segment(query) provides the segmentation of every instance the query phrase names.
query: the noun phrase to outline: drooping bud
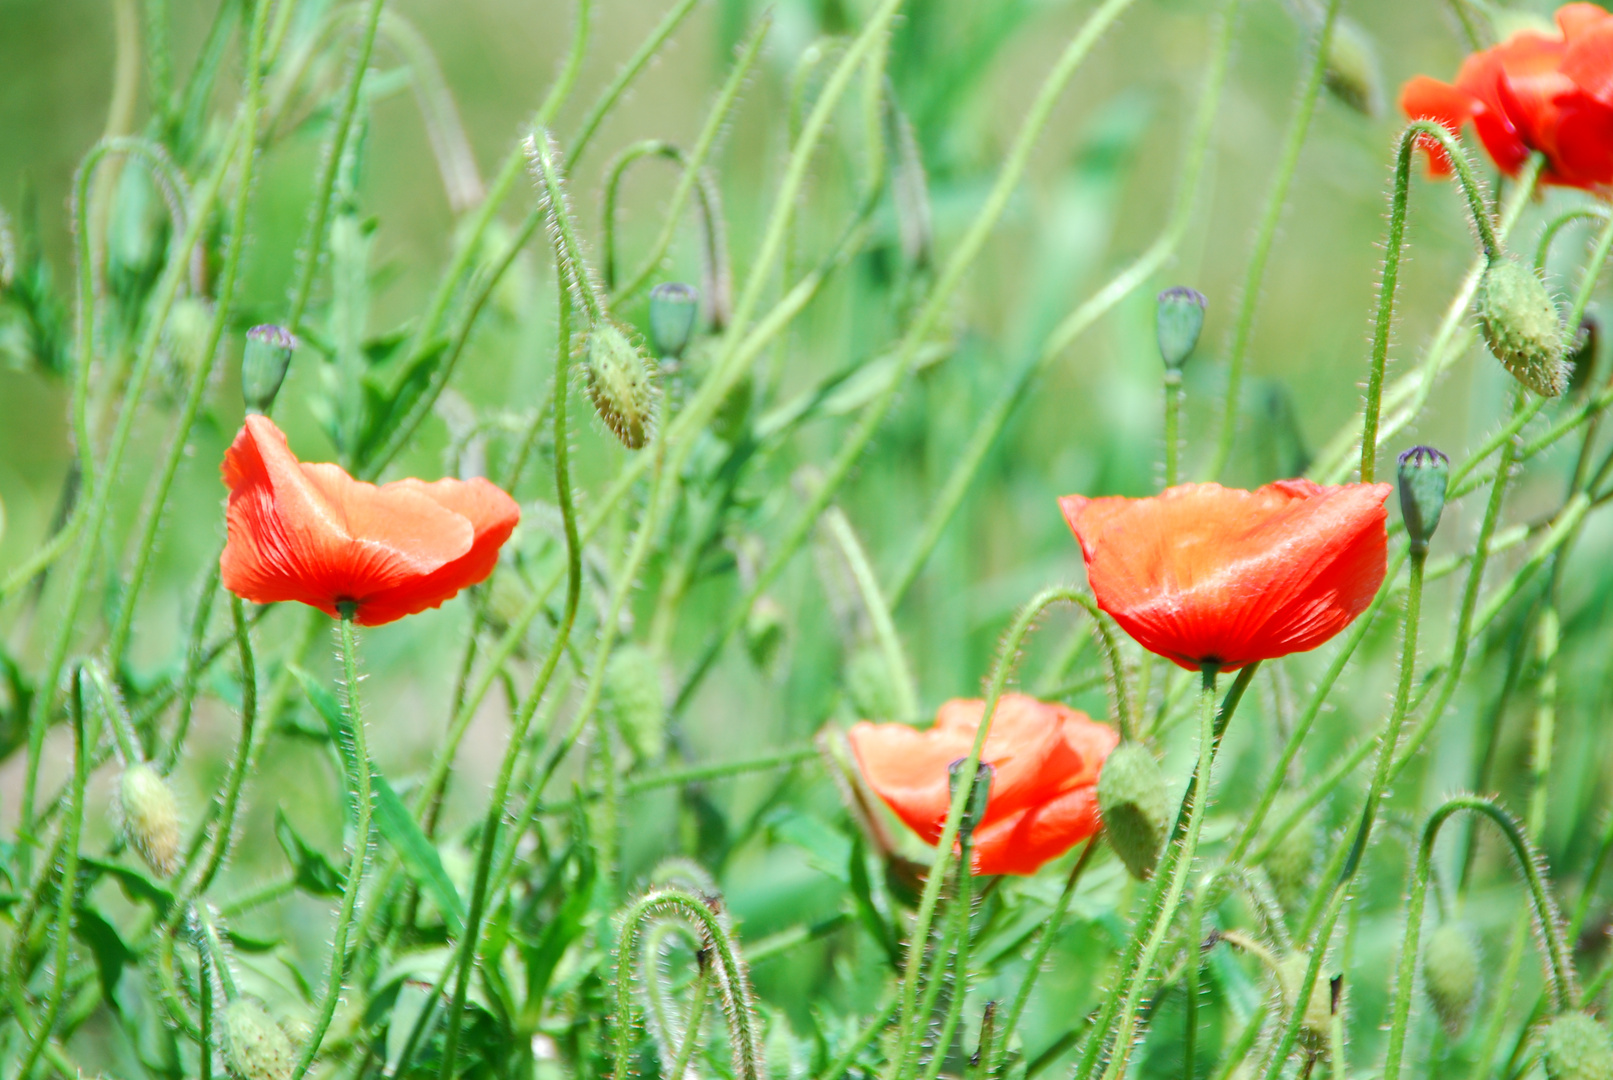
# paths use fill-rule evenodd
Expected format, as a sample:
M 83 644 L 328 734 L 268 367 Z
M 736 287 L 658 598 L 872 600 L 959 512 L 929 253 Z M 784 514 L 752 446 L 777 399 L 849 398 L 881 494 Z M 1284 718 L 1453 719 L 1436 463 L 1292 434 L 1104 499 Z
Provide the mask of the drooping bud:
M 902 720 L 911 721 L 911 717 L 899 716 L 898 698 L 890 670 L 884 654 L 872 645 L 864 644 L 856 649 L 848 660 L 845 673 L 846 687 L 853 706 L 861 718 L 877 721 Z
M 226 1062 L 232 1074 L 240 1080 L 288 1080 L 295 1067 L 297 1056 L 293 1043 L 260 1003 L 250 998 L 240 998 L 230 1004 L 224 1012 L 224 1045 Z
M 1462 922 L 1443 922 L 1430 936 L 1423 956 L 1423 968 L 1425 987 L 1435 1011 L 1448 1032 L 1454 1037 L 1459 1035 L 1465 1026 L 1478 993 L 1482 975 L 1482 963 L 1477 942 L 1471 928 Z
M 1286 907 L 1293 908 L 1304 897 L 1310 885 L 1317 854 L 1315 830 L 1310 819 L 1306 817 L 1287 831 L 1269 850 L 1262 863 L 1277 899 Z
M 1449 473 L 1448 457 L 1443 453 L 1428 446 L 1416 446 L 1402 453 L 1398 460 L 1398 490 L 1403 519 L 1412 550 L 1426 553 L 1429 541 L 1437 528 L 1447 496 Z
M 649 371 L 641 351 L 621 328 L 607 320 L 600 320 L 588 333 L 586 367 L 588 391 L 599 416 L 626 448 L 635 450 L 644 447 L 652 419 L 654 394 Z
M 1179 286 L 1164 290 L 1157 297 L 1156 331 L 1159 350 L 1167 369 L 1180 370 L 1197 345 L 1203 326 L 1207 301 L 1204 295 L 1188 287 Z
M 1328 1036 L 1333 1006 L 1333 989 L 1324 969 L 1319 971 L 1305 1006 L 1302 1021 L 1302 1037 L 1313 1044 L 1324 1043 Z M 1290 1009 L 1294 1008 L 1302 982 L 1310 961 L 1310 956 L 1303 952 L 1295 952 L 1283 957 L 1279 964 L 1279 977 L 1284 1005 Z
M 1147 880 L 1155 868 L 1171 822 L 1170 801 L 1165 779 L 1152 753 L 1141 743 L 1125 742 L 1116 747 L 1103 764 L 1097 789 L 1101 819 L 1111 847 L 1133 875 L 1140 880 Z
M 658 760 L 665 750 L 666 732 L 663 690 L 659 666 L 649 650 L 637 644 L 626 644 L 614 650 L 606 670 L 606 688 L 608 712 L 615 721 L 622 736 L 636 759 L 641 762 Z
M 113 293 L 126 302 L 135 302 L 153 282 L 162 265 L 170 227 L 167 208 L 149 170 L 143 167 L 132 166 L 123 169 L 118 181 L 107 241 L 107 277 Z
M 1563 333 L 1558 312 L 1544 284 L 1533 270 L 1511 258 L 1496 258 L 1482 277 L 1476 303 L 1482 329 L 1491 352 L 1515 378 L 1540 396 L 1553 397 L 1561 395 L 1567 387 L 1567 373 L 1563 358 Z
M 1541 1029 L 1539 1036 L 1542 1063 L 1548 1080 L 1613 1080 L 1613 1044 L 1605 1027 L 1588 1013 L 1575 1011 L 1564 1013 L 1554 1018 Z
M 649 330 L 651 347 L 658 357 L 675 360 L 680 359 L 692 338 L 699 310 L 699 293 L 693 286 L 677 282 L 665 282 L 655 286 L 649 293 Z
M 267 413 L 271 408 L 284 380 L 298 342 L 288 329 L 273 325 L 259 325 L 247 331 L 241 371 L 242 394 L 248 413 Z
M 135 762 L 125 769 L 120 780 L 118 802 L 124 832 L 128 840 L 154 872 L 163 877 L 169 876 L 176 868 L 182 839 L 180 814 L 176 798 L 167 783 L 157 771 L 144 762 Z
M 1376 117 L 1382 106 L 1381 80 L 1375 49 L 1369 36 L 1360 26 L 1342 16 L 1336 23 L 1328 46 L 1324 76 L 1326 87 L 1340 102 L 1368 117 Z
M 983 819 L 987 809 L 994 772 L 993 768 L 989 763 L 981 762 L 977 764 L 975 779 L 969 791 L 969 797 L 960 820 L 960 837 L 970 837 Z M 949 765 L 949 791 L 955 799 L 958 787 L 962 783 L 967 759 L 957 759 Z
M 745 643 L 748 655 L 757 668 L 766 671 L 771 668 L 779 653 L 785 637 L 784 611 L 781 605 L 773 597 L 765 595 L 758 599 L 747 617 L 745 629 Z
M 1578 392 L 1587 384 L 1594 371 L 1598 357 L 1599 345 L 1599 321 L 1592 315 L 1586 314 L 1582 319 L 1567 357 L 1569 372 L 1569 392 Z

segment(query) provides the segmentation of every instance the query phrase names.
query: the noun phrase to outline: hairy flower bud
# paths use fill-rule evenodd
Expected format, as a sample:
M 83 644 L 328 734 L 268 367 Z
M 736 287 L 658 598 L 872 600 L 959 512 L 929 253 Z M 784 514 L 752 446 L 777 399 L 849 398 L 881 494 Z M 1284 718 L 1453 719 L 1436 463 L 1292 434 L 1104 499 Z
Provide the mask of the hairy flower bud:
M 658 357 L 676 360 L 681 358 L 692 337 L 699 310 L 699 293 L 693 286 L 677 282 L 665 282 L 654 286 L 649 295 L 649 331 L 651 346 Z
M 848 660 L 845 673 L 846 687 L 852 703 L 860 717 L 870 720 L 905 720 L 910 722 L 912 718 L 899 716 L 898 698 L 891 672 L 884 653 L 872 645 L 866 644 L 857 648 Z
M 1311 1043 L 1322 1043 L 1327 1039 L 1332 1013 L 1332 987 L 1324 968 L 1318 975 L 1304 1009 L 1302 1024 L 1302 1037 Z M 1282 958 L 1279 964 L 1279 978 L 1283 1000 L 1287 1007 L 1292 1008 L 1297 1000 L 1300 987 L 1310 961 L 1310 956 L 1303 952 L 1294 952 Z
M 607 667 L 605 684 L 608 710 L 634 757 L 641 762 L 658 760 L 664 752 L 666 735 L 664 696 L 659 666 L 650 651 L 642 646 L 630 643 L 620 646 L 613 652 Z
M 1178 370 L 1184 365 L 1196 346 L 1203 328 L 1207 301 L 1203 294 L 1190 288 L 1179 286 L 1162 291 L 1157 297 L 1156 330 L 1158 346 L 1165 365 L 1168 369 Z
M 747 618 L 745 628 L 745 646 L 752 662 L 759 670 L 768 671 L 776 659 L 784 642 L 785 632 L 784 612 L 782 606 L 772 596 L 762 595 L 752 608 Z
M 1424 952 L 1423 965 L 1425 987 L 1435 1011 L 1448 1032 L 1455 1038 L 1464 1028 L 1478 994 L 1482 973 L 1482 962 L 1476 939 L 1471 928 L 1462 922 L 1448 922 L 1440 925 L 1430 936 Z
M 1171 822 L 1170 801 L 1165 779 L 1152 753 L 1141 743 L 1125 742 L 1116 747 L 1104 762 L 1096 788 L 1103 826 L 1111 847 L 1136 879 L 1147 880 L 1153 872 Z
M 1382 107 L 1382 97 L 1379 68 L 1373 42 L 1360 26 L 1345 18 L 1338 18 L 1328 46 L 1324 76 L 1326 87 L 1340 102 L 1368 117 L 1376 116 Z
M 1429 541 L 1437 528 L 1447 496 L 1449 473 L 1448 457 L 1443 453 L 1428 446 L 1417 446 L 1406 451 L 1398 458 L 1398 490 L 1403 519 L 1413 551 L 1426 552 Z
M 1310 885 L 1317 852 L 1315 830 L 1309 818 L 1304 818 L 1290 829 L 1269 850 L 1262 863 L 1277 899 L 1286 907 L 1292 909 L 1304 898 Z
M 154 872 L 164 877 L 170 875 L 176 867 L 181 843 L 181 823 L 177 801 L 166 781 L 149 765 L 137 762 L 128 766 L 123 773 L 119 784 L 118 804 L 126 837 Z
M 125 302 L 135 302 L 153 282 L 163 263 L 170 226 L 167 207 L 149 169 L 132 165 L 123 169 L 118 181 L 107 239 L 107 278 L 113 293 Z
M 1613 1044 L 1605 1027 L 1589 1014 L 1577 1011 L 1564 1013 L 1554 1018 L 1541 1029 L 1539 1035 L 1542 1062 L 1548 1080 L 1613 1080 Z
M 288 1080 L 294 1070 L 297 1054 L 292 1042 L 259 1002 L 248 998 L 241 998 L 231 1003 L 224 1012 L 223 1029 L 225 1056 L 230 1072 L 240 1080 Z
M 1514 377 L 1537 394 L 1548 397 L 1560 396 L 1567 387 L 1567 373 L 1563 358 L 1563 333 L 1557 309 L 1540 278 L 1529 267 L 1509 258 L 1496 258 L 1485 272 L 1478 291 L 1477 308 L 1483 332 L 1491 351 Z
M 265 414 L 270 410 L 287 373 L 292 356 L 299 343 L 287 328 L 273 325 L 260 325 L 248 330 L 242 359 L 241 376 L 242 392 L 247 412 Z
M 588 391 L 599 416 L 627 449 L 640 449 L 645 445 L 652 417 L 654 396 L 649 371 L 641 352 L 622 329 L 608 320 L 603 320 L 592 327 L 588 335 L 586 368 Z

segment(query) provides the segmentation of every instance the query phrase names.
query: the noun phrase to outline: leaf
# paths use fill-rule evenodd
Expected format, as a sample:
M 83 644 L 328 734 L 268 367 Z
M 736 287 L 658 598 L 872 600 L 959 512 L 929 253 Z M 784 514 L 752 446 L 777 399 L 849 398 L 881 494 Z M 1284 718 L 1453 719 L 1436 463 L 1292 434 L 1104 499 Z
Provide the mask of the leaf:
M 98 875 L 102 874 L 109 875 L 116 879 L 125 896 L 134 903 L 150 903 L 159 916 L 165 916 L 174 899 L 173 893 L 141 871 L 121 864 L 102 860 L 86 855 L 80 855 L 81 873 Z
M 103 999 L 115 1012 L 121 1011 L 121 1005 L 116 995 L 116 988 L 125 966 L 134 957 L 114 927 L 93 908 L 81 907 L 75 912 L 73 932 L 90 950 L 95 962 Z
M 860 832 L 854 836 L 848 861 L 848 876 L 859 919 L 885 952 L 893 970 L 900 970 L 901 952 L 897 934 L 890 926 L 874 899 L 871 879 L 868 873 L 866 844 Z
M 266 938 L 250 935 L 235 929 L 226 929 L 224 935 L 236 949 L 242 952 L 258 954 L 271 953 L 282 944 L 283 938 Z
M 372 765 L 371 776 L 374 822 L 383 839 L 395 850 L 409 876 L 429 894 L 441 911 L 451 933 L 457 937 L 464 928 L 465 911 L 462 899 L 443 867 L 439 853 L 419 827 L 393 788 Z M 351 775 L 356 759 L 346 717 L 332 693 L 301 667 L 291 666 L 291 670 L 317 713 L 322 717 L 343 761 L 347 775 Z
M 556 912 L 535 944 L 521 950 L 527 971 L 526 1010 L 530 1012 L 540 1009 L 555 971 L 566 951 L 583 933 L 587 914 L 592 901 L 597 872 L 592 846 L 585 831 L 580 831 L 561 863 L 574 862 L 576 869 L 572 882 Z
M 303 891 L 316 896 L 335 896 L 343 892 L 344 876 L 323 854 L 306 843 L 295 831 L 281 808 L 277 807 L 275 821 L 275 835 L 294 870 L 296 886 Z

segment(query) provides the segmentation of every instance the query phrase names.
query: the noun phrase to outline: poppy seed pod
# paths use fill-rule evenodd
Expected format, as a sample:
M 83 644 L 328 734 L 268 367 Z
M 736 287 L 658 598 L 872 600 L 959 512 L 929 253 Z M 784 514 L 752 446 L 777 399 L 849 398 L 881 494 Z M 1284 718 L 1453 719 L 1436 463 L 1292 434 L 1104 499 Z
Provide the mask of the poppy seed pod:
M 1613 1043 L 1603 1025 L 1587 1013 L 1575 1011 L 1564 1013 L 1554 1018 L 1541 1029 L 1539 1036 L 1542 1063 L 1548 1080 L 1613 1080 Z
M 299 343 L 287 328 L 273 325 L 260 325 L 247 332 L 241 367 L 242 394 L 248 413 L 265 414 L 270 410 L 287 373 L 292 356 Z
M 232 1074 L 240 1080 L 288 1080 L 294 1069 L 297 1055 L 290 1039 L 261 1005 L 252 999 L 242 998 L 230 1003 L 224 1014 L 224 1044 L 226 1061 Z
M 1332 994 L 1330 982 L 1324 971 L 1319 971 L 1304 1009 L 1302 1025 L 1302 1037 L 1309 1043 L 1320 1045 L 1327 1039 L 1332 1013 Z M 1291 1008 L 1297 1000 L 1299 990 L 1310 961 L 1309 955 L 1303 952 L 1293 952 L 1279 962 L 1279 978 L 1284 1004 Z
M 1447 496 L 1449 473 L 1448 457 L 1432 447 L 1418 446 L 1405 451 L 1398 459 L 1398 490 L 1403 519 L 1412 549 L 1418 552 L 1426 552 L 1429 541 L 1437 528 Z
M 693 286 L 677 282 L 665 282 L 654 286 L 649 295 L 649 334 L 652 348 L 659 357 L 676 360 L 681 358 L 692 338 L 699 309 L 699 293 Z
M 119 782 L 118 805 L 126 837 L 154 872 L 165 878 L 176 868 L 181 842 L 181 824 L 177 800 L 165 780 L 149 765 L 137 762 L 125 769 Z
M 1426 991 L 1437 1015 L 1448 1032 L 1454 1037 L 1464 1028 L 1477 996 L 1482 974 L 1482 962 L 1474 935 L 1470 927 L 1460 922 L 1448 922 L 1440 925 L 1430 936 L 1423 957 L 1423 971 Z
M 1514 260 L 1501 257 L 1492 262 L 1481 280 L 1476 303 L 1482 329 L 1491 352 L 1516 379 L 1542 397 L 1560 396 L 1567 387 L 1567 373 L 1563 358 L 1563 333 L 1557 309 L 1540 278 L 1531 269 Z
M 1141 743 L 1125 742 L 1116 747 L 1104 763 L 1097 785 L 1097 795 L 1103 827 L 1112 849 L 1136 879 L 1147 880 L 1154 870 L 1171 822 L 1170 802 L 1165 779 L 1152 753 Z
M 586 368 L 588 391 L 599 416 L 626 448 L 636 450 L 645 446 L 652 417 L 653 393 L 649 372 L 642 353 L 621 328 L 606 319 L 593 326 L 588 335 Z
M 1178 286 L 1163 291 L 1157 297 L 1156 330 L 1158 346 L 1165 365 L 1169 370 L 1180 370 L 1196 346 L 1202 331 L 1207 303 L 1204 295 L 1188 287 Z

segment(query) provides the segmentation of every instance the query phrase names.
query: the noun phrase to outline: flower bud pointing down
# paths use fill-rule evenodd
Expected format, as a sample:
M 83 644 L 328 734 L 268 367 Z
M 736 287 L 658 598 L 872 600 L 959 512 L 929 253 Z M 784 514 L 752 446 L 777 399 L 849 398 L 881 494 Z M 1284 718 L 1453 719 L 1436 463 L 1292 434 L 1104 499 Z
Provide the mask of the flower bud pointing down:
M 665 282 L 654 286 L 649 295 L 649 334 L 652 348 L 658 357 L 676 360 L 681 358 L 692 337 L 699 309 L 699 293 L 691 285 L 675 282 Z
M 1196 346 L 1203 328 L 1207 301 L 1203 294 L 1190 288 L 1179 286 L 1162 291 L 1157 298 L 1156 328 L 1158 347 L 1167 369 L 1179 370 L 1190 356 Z
M 1398 488 L 1403 519 L 1413 551 L 1426 552 L 1429 542 L 1439 523 L 1447 495 L 1449 472 L 1448 457 L 1432 447 L 1418 446 L 1403 452 L 1398 459 Z
M 620 327 L 606 319 L 591 327 L 587 340 L 587 362 L 588 392 L 601 418 L 627 449 L 640 449 L 645 445 L 653 412 L 653 391 L 647 366 L 640 350 Z
M 137 762 L 125 769 L 120 781 L 118 797 L 124 832 L 128 839 L 152 870 L 165 878 L 176 868 L 181 842 L 181 824 L 177 801 L 165 780 L 149 765 Z
M 1560 396 L 1567 387 L 1567 372 L 1563 357 L 1563 333 L 1557 309 L 1540 278 L 1529 268 L 1512 259 L 1498 258 L 1487 269 L 1478 289 L 1477 310 L 1488 347 L 1512 375 L 1531 390 L 1545 397 Z
M 260 325 L 247 332 L 241 372 L 242 393 L 248 413 L 266 414 L 272 406 L 287 373 L 292 355 L 298 344 L 296 338 L 285 328 L 273 325 Z
M 242 998 L 230 1003 L 224 1014 L 224 1044 L 226 1060 L 232 1074 L 240 1080 L 288 1080 L 294 1069 L 297 1056 L 293 1043 L 260 1003 L 252 999 Z
M 1149 879 L 1156 865 L 1171 821 L 1169 796 L 1164 776 L 1151 752 L 1141 743 L 1125 742 L 1116 747 L 1105 761 L 1097 784 L 1097 794 L 1103 826 L 1111 847 L 1134 876 L 1141 880 Z
M 1613 1080 L 1613 1044 L 1605 1027 L 1590 1015 L 1575 1011 L 1561 1014 L 1544 1026 L 1539 1035 L 1542 1062 L 1548 1080 Z
M 1451 1036 L 1459 1035 L 1465 1026 L 1478 992 L 1482 973 L 1482 962 L 1474 935 L 1470 927 L 1460 922 L 1448 922 L 1439 926 L 1430 936 L 1423 957 L 1423 969 L 1426 990 L 1436 1013 Z

